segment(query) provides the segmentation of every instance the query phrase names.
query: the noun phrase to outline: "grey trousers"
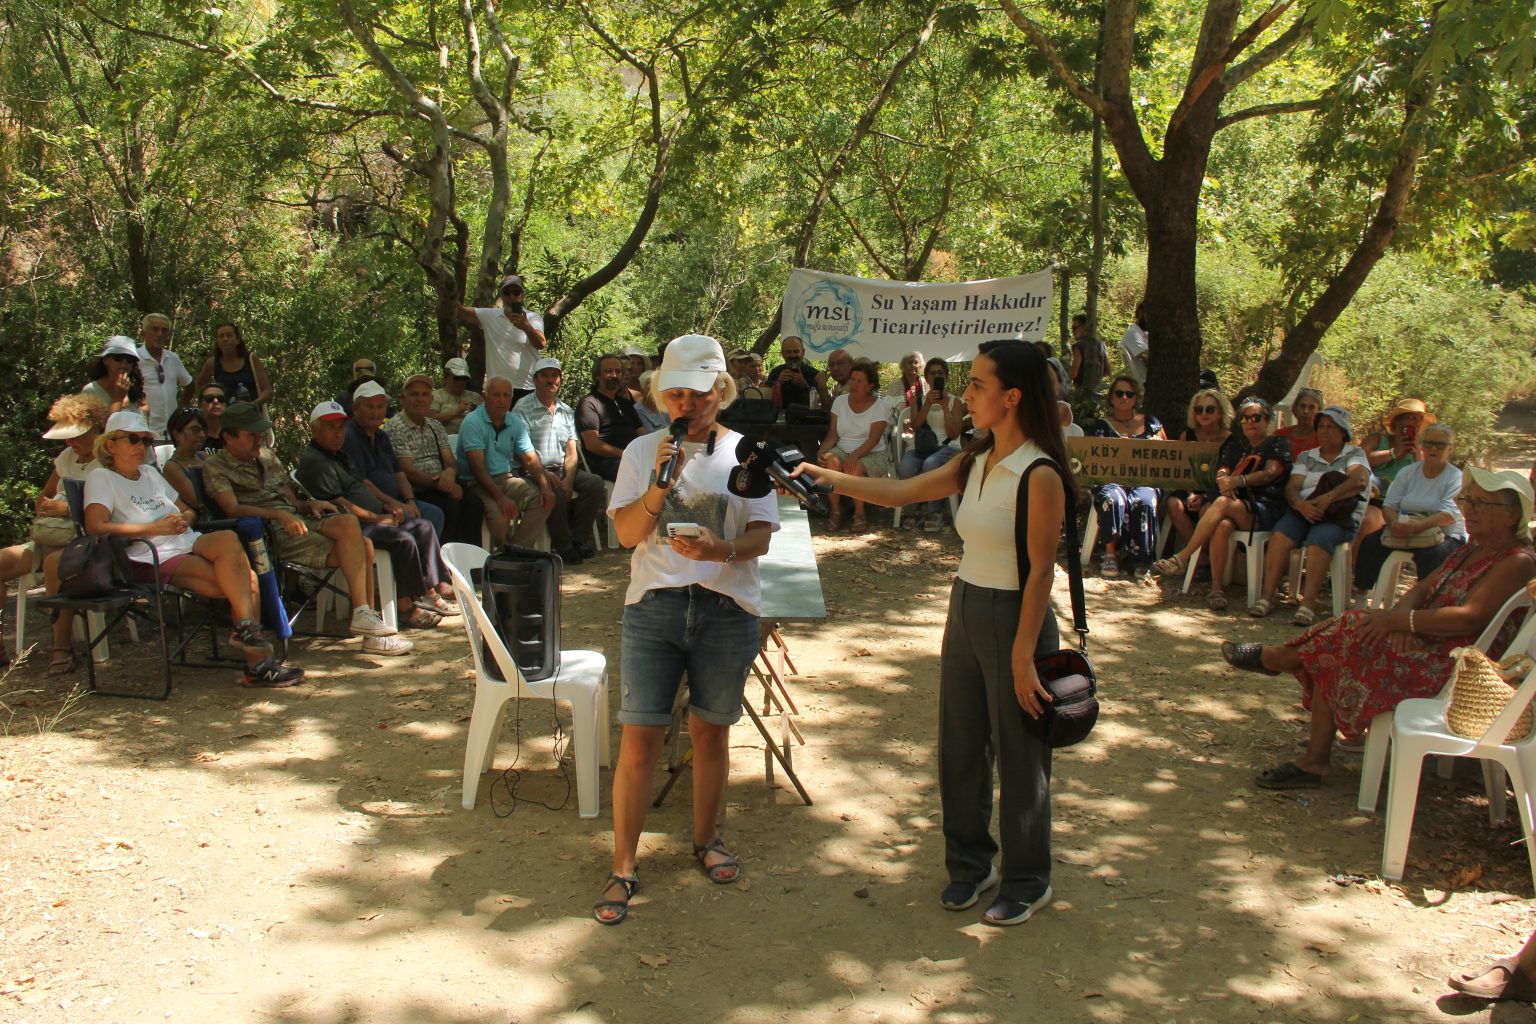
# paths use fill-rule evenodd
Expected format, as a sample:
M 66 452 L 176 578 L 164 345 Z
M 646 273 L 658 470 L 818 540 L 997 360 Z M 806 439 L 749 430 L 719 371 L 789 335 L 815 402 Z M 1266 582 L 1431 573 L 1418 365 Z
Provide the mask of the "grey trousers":
M 1010 654 L 1020 615 L 1021 592 L 975 587 L 957 579 L 953 586 L 941 657 L 939 725 L 939 777 L 946 866 L 950 882 L 983 882 L 1000 847 L 990 833 L 993 798 L 993 767 L 996 762 L 1000 792 L 998 830 L 1002 855 L 1000 894 L 1029 903 L 1043 896 L 1051 877 L 1050 749 L 1015 698 Z M 1048 611 L 1042 624 L 1036 655 L 1059 649 L 1059 633 L 1053 612 Z

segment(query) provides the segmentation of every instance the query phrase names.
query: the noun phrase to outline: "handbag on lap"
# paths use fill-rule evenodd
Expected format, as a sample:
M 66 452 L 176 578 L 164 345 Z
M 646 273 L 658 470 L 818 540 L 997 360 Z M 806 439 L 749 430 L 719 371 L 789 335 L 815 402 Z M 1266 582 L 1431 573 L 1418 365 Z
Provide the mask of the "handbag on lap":
M 1417 550 L 1431 548 L 1443 542 L 1446 536 L 1443 528 L 1435 527 L 1415 533 L 1406 537 L 1399 537 L 1392 534 L 1391 527 L 1381 530 L 1381 542 L 1384 547 L 1393 550 Z

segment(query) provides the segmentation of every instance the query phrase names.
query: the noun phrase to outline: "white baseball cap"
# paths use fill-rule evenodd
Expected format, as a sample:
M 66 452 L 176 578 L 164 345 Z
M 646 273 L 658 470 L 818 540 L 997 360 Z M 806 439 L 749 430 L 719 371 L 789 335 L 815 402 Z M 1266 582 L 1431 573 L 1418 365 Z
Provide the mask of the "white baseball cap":
M 469 379 L 471 376 L 467 362 L 462 358 L 451 358 L 445 364 L 445 372 L 450 376 L 458 378 Z
M 689 333 L 675 339 L 667 345 L 659 372 L 658 389 L 662 392 L 682 387 L 702 394 L 715 388 L 719 373 L 727 370 L 725 358 L 720 344 L 712 337 Z
M 647 354 L 637 346 L 632 345 L 624 348 L 624 355 L 632 357 L 634 356 L 647 357 Z
M 535 376 L 543 370 L 552 369 L 563 372 L 561 364 L 558 359 L 551 357 L 545 357 L 536 361 L 532 368 L 532 374 Z
M 382 396 L 387 397 L 388 392 L 376 381 L 368 381 L 358 387 L 353 393 L 353 401 Z
M 309 420 L 312 424 L 319 421 L 339 418 L 344 419 L 349 418 L 344 408 L 338 403 L 334 401 L 323 401 L 315 406 L 310 415 Z
M 138 360 L 139 356 L 134 340 L 125 336 L 119 335 L 108 338 L 98 357 L 121 356 Z
M 121 410 L 113 414 L 108 418 L 103 433 L 109 435 L 116 432 L 153 434 L 143 415 L 137 411 Z

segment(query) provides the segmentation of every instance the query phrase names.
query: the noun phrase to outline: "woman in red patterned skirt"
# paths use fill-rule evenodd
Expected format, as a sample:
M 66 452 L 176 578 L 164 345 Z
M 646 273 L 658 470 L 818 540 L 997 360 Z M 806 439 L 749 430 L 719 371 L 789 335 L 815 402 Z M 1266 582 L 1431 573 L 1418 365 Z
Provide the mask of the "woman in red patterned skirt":
M 1283 645 L 1223 642 L 1222 655 L 1233 666 L 1270 675 L 1292 672 L 1303 687 L 1304 704 L 1311 712 L 1308 747 L 1298 759 L 1260 773 L 1255 784 L 1268 789 L 1316 788 L 1328 772 L 1335 730 L 1349 737 L 1361 737 L 1376 714 L 1393 709 L 1404 699 L 1434 696 L 1444 686 L 1452 666 L 1451 649 L 1472 644 L 1509 597 L 1536 577 L 1536 556 L 1529 547 L 1533 492 L 1528 479 L 1512 471 L 1495 472 L 1468 466 L 1463 490 L 1457 499 L 1466 517 L 1469 542 L 1388 611 L 1351 611 L 1318 624 Z M 1496 658 L 1518 627 L 1519 615 L 1510 622 L 1490 653 Z

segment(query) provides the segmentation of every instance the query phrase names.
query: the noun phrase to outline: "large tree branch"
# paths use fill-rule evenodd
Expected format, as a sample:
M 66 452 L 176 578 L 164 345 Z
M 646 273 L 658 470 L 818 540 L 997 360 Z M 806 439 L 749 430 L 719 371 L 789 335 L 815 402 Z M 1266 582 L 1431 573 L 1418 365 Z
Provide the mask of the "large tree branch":
M 1228 95 L 1240 85 L 1287 53 L 1312 32 L 1312 23 L 1303 13 L 1285 31 L 1245 60 L 1228 67 L 1223 75 L 1225 91 Z
M 1233 61 L 1254 43 L 1258 37 L 1291 7 L 1296 0 L 1278 0 L 1245 29 L 1238 33 L 1223 48 L 1221 52 L 1203 64 L 1184 92 L 1169 119 L 1169 132 L 1176 130 L 1200 98 L 1211 85 L 1223 76 Z
M 1001 0 L 1002 8 L 1012 22 L 1031 42 L 1050 68 L 1057 79 L 1074 97 L 1091 111 L 1102 117 L 1107 117 L 1107 103 L 1077 76 L 1054 45 L 1042 26 L 1026 16 L 1020 11 L 1013 0 Z
M 1261 104 L 1239 110 L 1232 113 L 1219 116 L 1215 127 L 1219 130 L 1248 119 L 1281 114 L 1309 112 L 1323 108 L 1324 100 L 1320 98 L 1305 100 Z

